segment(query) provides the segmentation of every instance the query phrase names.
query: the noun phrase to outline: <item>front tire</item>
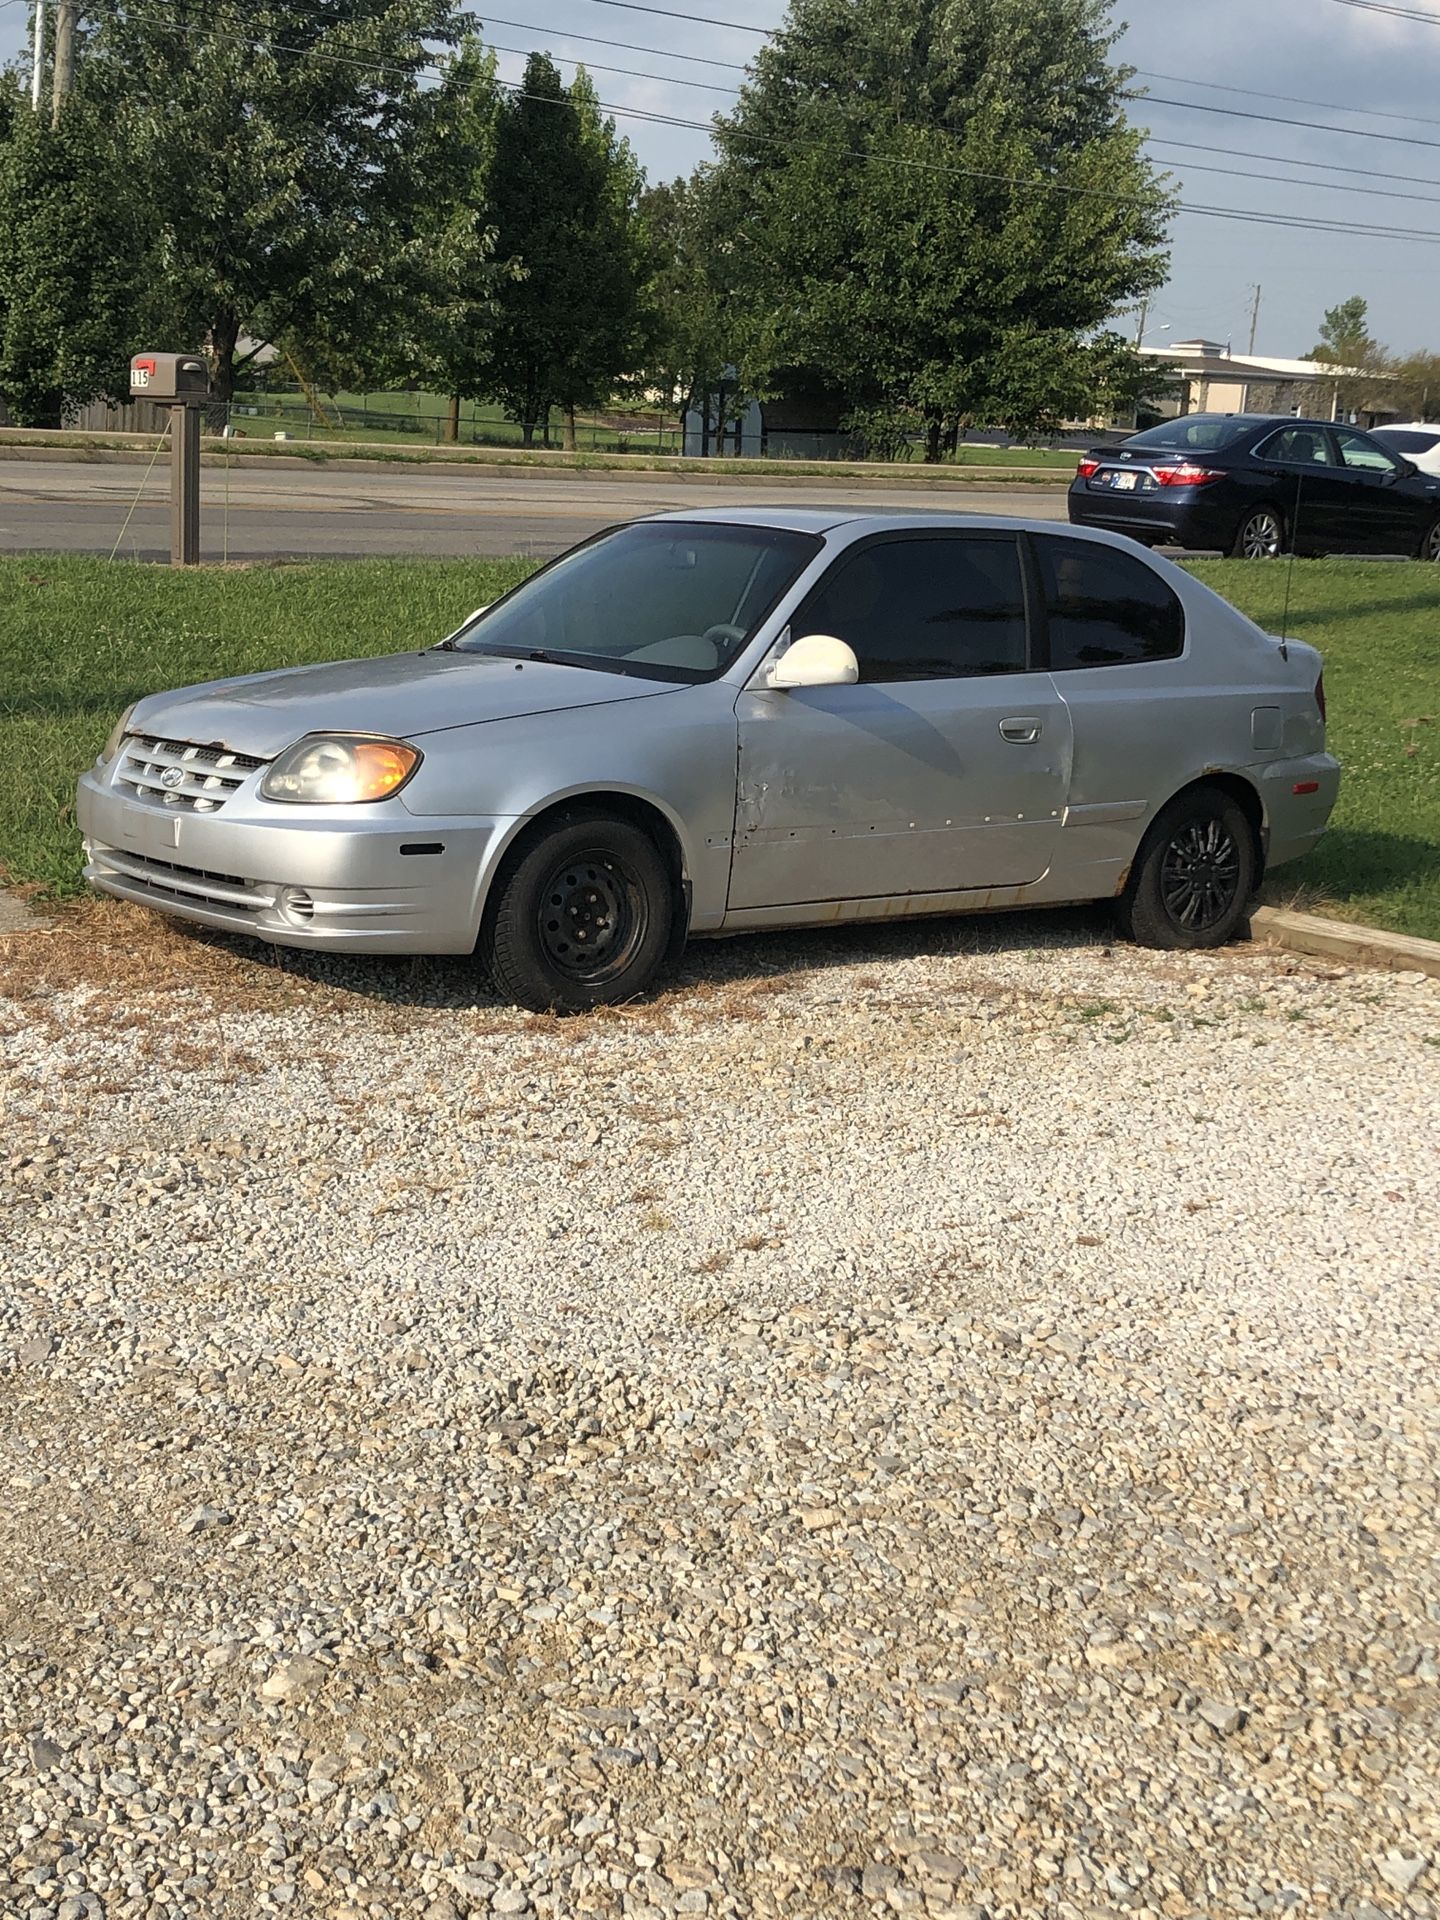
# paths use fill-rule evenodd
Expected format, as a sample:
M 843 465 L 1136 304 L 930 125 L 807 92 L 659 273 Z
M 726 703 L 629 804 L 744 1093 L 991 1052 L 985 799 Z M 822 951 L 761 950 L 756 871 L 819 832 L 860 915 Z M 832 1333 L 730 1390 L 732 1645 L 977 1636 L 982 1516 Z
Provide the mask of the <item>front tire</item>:
M 599 813 L 567 813 L 548 831 L 521 849 L 501 873 L 481 944 L 483 960 L 499 993 L 532 1011 L 572 1014 L 633 998 L 651 987 L 671 946 L 677 907 L 675 891 L 664 859 L 652 839 L 630 821 Z
M 1285 529 L 1281 514 L 1273 506 L 1263 506 L 1250 511 L 1242 518 L 1231 545 L 1231 557 L 1250 559 L 1278 558 L 1283 552 L 1285 547 Z
M 1259 860 L 1251 823 L 1239 802 L 1222 788 L 1202 787 L 1176 797 L 1161 811 L 1144 838 L 1116 912 L 1123 933 L 1140 945 L 1163 949 L 1210 949 L 1230 942 L 1240 930 L 1258 878 Z
M 1440 517 L 1432 522 L 1423 536 L 1417 548 L 1417 558 L 1428 563 L 1440 563 Z

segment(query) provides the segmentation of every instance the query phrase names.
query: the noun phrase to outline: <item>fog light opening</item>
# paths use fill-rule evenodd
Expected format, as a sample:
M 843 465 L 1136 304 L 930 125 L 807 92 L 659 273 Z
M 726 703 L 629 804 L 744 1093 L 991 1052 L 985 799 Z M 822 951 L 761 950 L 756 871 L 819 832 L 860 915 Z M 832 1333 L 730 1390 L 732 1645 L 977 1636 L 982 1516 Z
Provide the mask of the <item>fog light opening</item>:
M 307 924 L 313 920 L 315 912 L 315 902 L 310 893 L 302 888 L 287 887 L 281 891 L 280 904 L 285 916 L 297 924 Z

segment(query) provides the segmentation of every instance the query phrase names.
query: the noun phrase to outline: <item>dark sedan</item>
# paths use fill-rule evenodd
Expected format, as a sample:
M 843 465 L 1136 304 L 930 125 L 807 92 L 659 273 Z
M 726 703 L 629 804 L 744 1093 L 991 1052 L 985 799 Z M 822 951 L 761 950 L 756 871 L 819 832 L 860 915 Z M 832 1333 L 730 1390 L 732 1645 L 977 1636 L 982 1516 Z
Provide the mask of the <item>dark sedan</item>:
M 1129 535 L 1145 544 L 1221 550 L 1240 557 L 1267 558 L 1284 552 L 1400 554 L 1440 562 L 1440 478 L 1430 477 L 1371 435 L 1341 424 L 1276 416 L 1194 414 L 1162 423 L 1113 446 L 1094 449 L 1081 458 L 1069 495 L 1070 522 Z

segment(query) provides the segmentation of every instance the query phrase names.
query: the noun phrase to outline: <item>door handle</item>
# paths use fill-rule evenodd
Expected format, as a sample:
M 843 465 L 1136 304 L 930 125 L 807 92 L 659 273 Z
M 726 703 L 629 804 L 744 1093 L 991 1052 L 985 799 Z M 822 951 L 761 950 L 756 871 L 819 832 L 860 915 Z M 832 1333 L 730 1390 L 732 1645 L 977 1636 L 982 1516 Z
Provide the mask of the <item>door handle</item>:
M 1041 731 L 1041 723 L 1039 719 L 1027 716 L 1002 719 L 999 725 L 1000 734 L 1007 741 L 1014 744 L 1031 744 L 1039 738 Z

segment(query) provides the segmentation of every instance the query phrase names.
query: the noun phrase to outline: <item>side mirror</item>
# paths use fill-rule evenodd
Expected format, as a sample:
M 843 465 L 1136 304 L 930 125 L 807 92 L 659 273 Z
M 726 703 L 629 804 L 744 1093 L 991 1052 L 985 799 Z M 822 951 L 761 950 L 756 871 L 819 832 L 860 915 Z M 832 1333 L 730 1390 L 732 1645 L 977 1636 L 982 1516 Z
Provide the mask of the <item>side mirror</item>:
M 782 690 L 854 684 L 859 678 L 859 666 L 854 650 L 843 640 L 825 634 L 812 634 L 795 640 L 772 666 L 767 683 L 771 689 Z
M 462 634 L 486 611 L 491 603 L 486 603 L 473 610 L 438 646 L 447 647 Z

